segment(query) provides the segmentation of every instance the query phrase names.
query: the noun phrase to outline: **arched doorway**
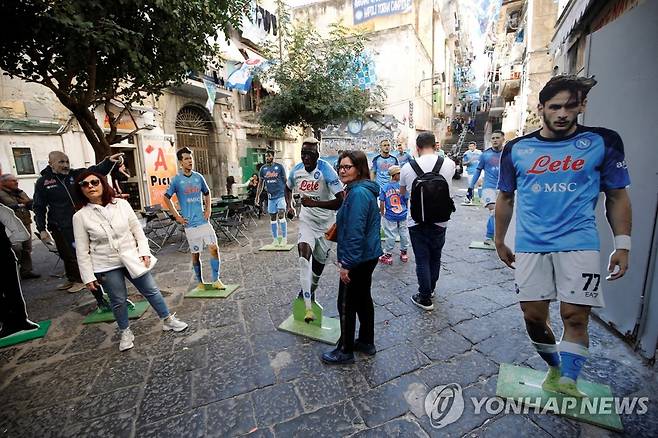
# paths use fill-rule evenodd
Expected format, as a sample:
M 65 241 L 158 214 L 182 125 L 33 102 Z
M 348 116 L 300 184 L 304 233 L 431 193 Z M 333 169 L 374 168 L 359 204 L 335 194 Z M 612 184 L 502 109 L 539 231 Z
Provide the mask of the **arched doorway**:
M 177 116 L 175 125 L 176 133 L 176 142 L 177 148 L 187 147 L 193 150 L 195 170 L 200 173 L 205 177 L 209 187 L 212 187 L 212 176 L 210 164 L 209 147 L 211 136 L 212 122 L 202 110 L 189 106 L 181 108 Z

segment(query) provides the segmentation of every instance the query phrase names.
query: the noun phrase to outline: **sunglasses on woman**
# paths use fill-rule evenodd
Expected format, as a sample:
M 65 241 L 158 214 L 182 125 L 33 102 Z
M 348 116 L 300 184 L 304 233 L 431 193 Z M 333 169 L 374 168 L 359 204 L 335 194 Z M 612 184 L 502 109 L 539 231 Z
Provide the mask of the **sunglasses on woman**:
M 100 180 L 98 179 L 92 179 L 94 180 L 86 181 L 87 180 L 79 182 L 79 185 L 84 188 L 87 188 L 91 186 L 94 187 L 98 186 L 100 184 Z

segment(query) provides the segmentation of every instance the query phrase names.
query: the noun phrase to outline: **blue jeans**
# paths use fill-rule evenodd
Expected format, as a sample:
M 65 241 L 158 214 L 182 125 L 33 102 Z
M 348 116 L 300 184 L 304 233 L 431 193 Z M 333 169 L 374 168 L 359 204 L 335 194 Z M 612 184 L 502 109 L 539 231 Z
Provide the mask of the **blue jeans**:
M 419 292 L 422 299 L 431 299 L 431 294 L 434 290 L 440 274 L 440 264 L 442 251 L 445 241 L 446 228 L 431 224 L 419 224 L 409 228 L 411 241 L 416 263 L 416 273 L 419 286 Z
M 395 246 L 395 240 L 398 235 L 400 238 L 400 251 L 407 251 L 409 244 L 409 233 L 406 220 L 396 221 L 391 221 L 383 217 L 381 221 L 382 226 L 386 239 L 384 243 L 384 252 L 390 254 L 393 250 Z
M 124 330 L 129 327 L 127 304 L 127 291 L 125 281 L 126 277 L 148 301 L 161 319 L 168 317 L 170 313 L 165 301 L 150 272 L 134 279 L 131 278 L 128 272 L 125 268 L 120 268 L 109 271 L 95 274 L 99 282 L 109 297 L 114 316 L 120 329 Z

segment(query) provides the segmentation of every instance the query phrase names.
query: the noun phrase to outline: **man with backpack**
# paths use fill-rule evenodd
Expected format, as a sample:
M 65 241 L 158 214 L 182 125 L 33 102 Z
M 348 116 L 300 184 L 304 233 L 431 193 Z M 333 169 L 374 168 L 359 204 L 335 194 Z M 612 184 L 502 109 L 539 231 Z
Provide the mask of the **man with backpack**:
M 434 306 L 432 300 L 439 276 L 441 255 L 445 240 L 446 226 L 451 214 L 455 209 L 451 194 L 451 185 L 456 165 L 450 158 L 438 156 L 434 153 L 435 136 L 428 132 L 423 132 L 416 139 L 418 158 L 408 163 L 401 169 L 400 186 L 400 196 L 410 193 L 410 214 L 408 218 L 408 226 L 416 264 L 416 273 L 419 285 L 419 291 L 411 297 L 412 303 L 425 310 L 433 310 Z

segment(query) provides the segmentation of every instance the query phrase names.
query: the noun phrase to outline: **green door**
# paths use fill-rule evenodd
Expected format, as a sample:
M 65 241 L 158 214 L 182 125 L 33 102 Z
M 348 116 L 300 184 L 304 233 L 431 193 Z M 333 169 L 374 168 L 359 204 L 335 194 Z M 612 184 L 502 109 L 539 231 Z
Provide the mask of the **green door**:
M 257 173 L 258 165 L 265 162 L 265 149 L 255 148 L 247 148 L 246 156 L 240 159 L 240 164 L 242 169 L 243 177 L 243 183 L 247 182 L 253 173 Z

